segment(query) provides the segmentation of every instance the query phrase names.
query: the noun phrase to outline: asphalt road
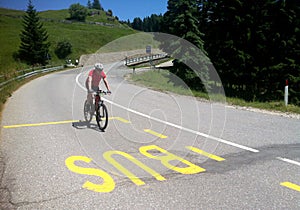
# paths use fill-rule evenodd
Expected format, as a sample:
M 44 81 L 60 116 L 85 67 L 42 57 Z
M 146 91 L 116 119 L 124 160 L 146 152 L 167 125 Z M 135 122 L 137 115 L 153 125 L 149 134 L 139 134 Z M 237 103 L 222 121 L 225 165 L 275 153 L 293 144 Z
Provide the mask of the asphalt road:
M 2 154 L 0 165 L 5 170 L 1 176 L 1 195 L 0 204 L 2 208 L 35 209 L 300 209 L 300 120 L 276 115 L 240 110 L 223 105 L 200 101 L 190 97 L 159 92 L 128 83 L 123 77 L 128 71 L 119 63 L 105 65 L 113 95 L 104 96 L 110 117 L 109 124 L 105 132 L 99 131 L 94 120 L 89 127 L 83 120 L 83 105 L 86 95 L 83 85 L 88 69 L 77 69 L 48 75 L 37 79 L 25 85 L 14 93 L 5 106 L 1 124 L 1 146 Z

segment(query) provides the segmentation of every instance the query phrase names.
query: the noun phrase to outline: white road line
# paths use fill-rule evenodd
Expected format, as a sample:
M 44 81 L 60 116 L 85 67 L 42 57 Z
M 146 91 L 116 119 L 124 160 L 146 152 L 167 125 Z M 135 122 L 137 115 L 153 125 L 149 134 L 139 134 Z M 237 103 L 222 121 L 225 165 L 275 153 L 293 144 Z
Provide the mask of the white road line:
M 300 162 L 299 162 L 285 158 L 279 157 L 276 158 L 278 159 L 289 163 L 300 166 Z
M 171 126 L 187 132 L 188 132 L 207 138 L 220 142 L 225 144 L 255 153 L 259 152 L 260 151 L 246 146 L 245 146 L 235 143 L 216 137 L 197 131 L 187 128 L 165 121 L 159 119 L 134 110 L 123 106 L 109 100 L 105 99 L 102 99 L 105 101 L 113 105 L 126 110 L 133 113 L 152 120 Z M 80 77 L 82 73 L 79 73 L 76 78 L 76 82 L 82 89 L 86 91 L 86 88 L 79 83 L 79 77 Z

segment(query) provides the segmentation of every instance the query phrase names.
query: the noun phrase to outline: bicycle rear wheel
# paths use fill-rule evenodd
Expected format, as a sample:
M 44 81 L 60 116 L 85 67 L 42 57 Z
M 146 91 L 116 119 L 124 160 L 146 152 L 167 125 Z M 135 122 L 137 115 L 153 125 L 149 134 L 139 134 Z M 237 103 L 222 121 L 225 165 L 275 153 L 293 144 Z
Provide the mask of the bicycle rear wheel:
M 91 122 L 93 115 L 92 107 L 91 104 L 89 104 L 87 100 L 86 100 L 84 104 L 84 117 L 86 121 L 87 122 Z
M 99 129 L 103 131 L 105 130 L 108 124 L 108 112 L 106 107 L 105 104 L 102 103 L 99 107 L 96 113 L 96 119 Z

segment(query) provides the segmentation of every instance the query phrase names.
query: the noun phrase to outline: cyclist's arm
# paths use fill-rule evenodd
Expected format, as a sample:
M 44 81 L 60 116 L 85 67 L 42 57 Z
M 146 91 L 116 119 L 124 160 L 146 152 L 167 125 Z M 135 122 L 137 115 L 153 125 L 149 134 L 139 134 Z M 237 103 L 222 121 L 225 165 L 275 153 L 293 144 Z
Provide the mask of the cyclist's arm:
M 88 86 L 89 90 L 87 91 L 91 91 L 92 89 L 92 76 L 88 76 Z
M 104 83 L 108 91 L 110 91 L 110 88 L 108 82 L 106 78 L 103 78 Z

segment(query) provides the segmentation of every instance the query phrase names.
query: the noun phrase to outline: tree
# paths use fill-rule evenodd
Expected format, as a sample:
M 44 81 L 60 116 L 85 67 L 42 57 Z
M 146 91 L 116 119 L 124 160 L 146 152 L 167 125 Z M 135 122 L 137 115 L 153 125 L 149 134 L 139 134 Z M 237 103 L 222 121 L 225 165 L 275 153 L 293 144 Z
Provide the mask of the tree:
M 159 32 L 161 29 L 161 25 L 162 17 L 161 13 L 160 15 L 152 14 L 150 17 L 148 16 L 143 19 L 142 23 L 142 27 L 143 31 L 148 32 Z
M 72 53 L 72 46 L 70 42 L 66 41 L 59 41 L 55 49 L 55 53 L 59 59 L 64 59 L 69 55 Z
M 209 62 L 206 57 L 206 54 L 204 50 L 204 43 L 202 39 L 203 35 L 199 30 L 198 25 L 198 8 L 197 4 L 198 0 L 168 0 L 168 11 L 164 14 L 162 24 L 162 32 L 163 32 L 175 35 L 183 39 L 188 41 L 203 52 L 203 54 L 199 55 L 193 54 L 197 51 L 197 49 L 185 49 L 185 46 L 182 46 L 182 41 L 174 42 L 170 43 L 166 40 L 162 41 L 161 47 L 165 52 L 170 53 L 171 56 L 175 58 L 181 58 L 175 60 L 174 65 L 170 70 L 173 73 L 178 76 L 188 84 L 191 88 L 199 90 L 204 90 L 204 85 L 207 89 L 209 84 L 207 84 L 209 75 L 208 72 L 208 68 Z M 192 69 L 187 66 L 188 63 L 193 63 L 195 67 L 196 65 L 201 68 L 196 74 L 193 69 Z M 199 76 L 201 79 L 200 81 Z
M 42 23 L 40 21 L 37 13 L 31 1 L 29 1 L 26 13 L 23 19 L 23 24 L 24 28 L 20 34 L 21 44 L 19 48 L 18 55 L 19 58 L 24 61 L 31 65 L 38 64 L 46 65 L 47 61 L 47 57 L 49 56 L 49 49 L 51 43 L 47 42 L 48 36 L 47 31 L 43 27 Z
M 245 91 L 245 87 L 247 83 L 251 84 L 252 79 L 248 75 L 254 74 L 249 69 L 252 58 L 250 52 L 245 50 L 252 46 L 248 44 L 251 34 L 250 29 L 252 26 L 252 16 L 246 13 L 247 8 L 244 9 L 244 4 L 238 0 L 210 0 L 206 1 L 202 1 L 199 6 L 200 10 L 199 26 L 206 34 L 205 38 L 206 48 L 210 58 L 214 64 L 222 80 L 223 85 L 228 96 L 234 93 L 232 92 L 243 94 L 243 97 L 251 97 L 250 91 Z M 249 5 L 250 7 L 254 5 Z
M 289 79 L 290 100 L 295 104 L 300 104 L 300 92 L 295 90 L 300 89 L 300 67 L 299 63 L 300 49 L 299 39 L 300 35 L 299 22 L 300 6 L 300 2 L 296 0 L 269 0 L 252 2 L 252 0 L 202 0 L 200 5 L 199 28 L 206 33 L 205 37 L 206 49 L 220 76 L 227 95 L 235 97 L 240 97 L 250 101 L 258 100 L 261 101 L 282 100 L 285 79 Z
M 73 4 L 69 7 L 70 19 L 76 20 L 78 21 L 82 21 L 84 22 L 87 16 L 88 12 L 86 8 L 78 3 L 77 4 Z
M 113 11 L 110 9 L 109 8 L 106 14 L 107 14 L 107 15 L 112 17 L 113 15 Z
M 134 18 L 132 25 L 132 27 L 133 29 L 142 31 L 143 29 L 143 20 L 142 22 L 141 18 L 137 17 L 138 18 Z
M 300 105 L 300 63 L 299 59 L 300 55 L 300 45 L 299 41 L 300 37 L 300 2 L 296 0 L 279 0 L 270 5 L 270 12 L 273 16 L 270 26 L 270 32 L 268 37 L 269 43 L 268 42 L 269 54 L 269 67 L 267 77 L 268 80 L 265 86 L 266 92 L 264 99 L 268 100 L 273 99 L 282 100 L 284 94 L 283 91 L 283 87 L 286 79 L 289 79 L 289 101 L 297 105 Z M 272 88 L 269 88 L 271 84 Z
M 163 18 L 162 14 L 159 15 L 153 14 L 150 16 L 151 24 L 151 30 L 148 31 L 155 32 L 160 32 L 161 30 L 161 26 L 162 18 Z
M 93 3 L 92 8 L 94 9 L 103 10 L 102 6 L 101 5 L 99 0 L 94 0 Z
M 87 7 L 88 9 L 92 9 L 93 7 L 93 6 L 90 0 L 88 0 Z

